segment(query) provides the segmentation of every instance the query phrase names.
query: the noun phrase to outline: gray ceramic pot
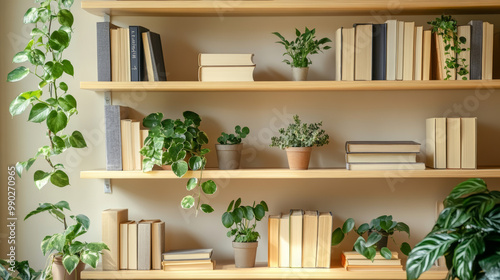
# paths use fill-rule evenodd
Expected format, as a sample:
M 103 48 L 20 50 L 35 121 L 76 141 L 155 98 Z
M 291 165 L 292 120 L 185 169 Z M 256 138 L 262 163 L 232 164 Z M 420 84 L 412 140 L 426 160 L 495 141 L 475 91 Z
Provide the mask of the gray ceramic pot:
M 307 78 L 309 67 L 292 67 L 292 73 L 294 82 L 295 81 L 306 81 L 307 79 Z
M 219 165 L 219 169 L 226 170 L 239 169 L 240 165 L 241 156 L 241 152 L 243 147 L 242 143 L 238 144 L 232 145 L 226 145 L 216 144 L 216 149 L 218 160 Z
M 233 242 L 232 245 L 234 249 L 235 265 L 238 268 L 245 268 L 254 267 L 255 265 L 256 254 L 258 245 L 258 242 Z

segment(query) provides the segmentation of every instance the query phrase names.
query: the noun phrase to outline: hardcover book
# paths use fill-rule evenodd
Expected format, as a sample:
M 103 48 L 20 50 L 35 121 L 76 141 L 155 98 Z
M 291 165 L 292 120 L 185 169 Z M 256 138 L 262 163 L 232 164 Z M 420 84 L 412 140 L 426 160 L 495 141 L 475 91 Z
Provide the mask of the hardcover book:
M 164 59 L 161 41 L 160 35 L 151 31 L 147 31 L 149 32 L 142 33 L 145 53 L 145 58 L 147 67 L 148 79 L 150 81 L 167 81 L 167 77 L 165 68 Z
M 110 171 L 119 171 L 123 170 L 122 159 L 121 131 L 121 120 L 128 118 L 129 114 L 129 108 L 117 105 L 105 105 L 105 115 L 106 149 L 106 169 Z
M 148 81 L 145 63 L 144 50 L 143 39 L 141 34 L 150 30 L 141 26 L 129 26 L 130 38 L 130 59 L 131 77 L 131 81 Z
M 102 240 L 109 248 L 109 250 L 103 250 L 102 255 L 102 262 L 103 270 L 108 271 L 115 271 L 120 269 L 120 224 L 126 222 L 128 219 L 128 209 L 107 209 L 102 212 L 101 219 L 102 225 Z
M 384 24 L 373 24 L 372 43 L 372 80 L 386 80 L 387 62 L 387 24 L 383 23 Z

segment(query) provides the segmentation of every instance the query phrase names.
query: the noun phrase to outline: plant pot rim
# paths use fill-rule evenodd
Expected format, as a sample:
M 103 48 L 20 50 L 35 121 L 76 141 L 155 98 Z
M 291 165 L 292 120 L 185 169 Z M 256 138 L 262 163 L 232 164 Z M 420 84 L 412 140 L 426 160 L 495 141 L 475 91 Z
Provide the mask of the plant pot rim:
M 243 145 L 243 143 L 233 144 L 221 144 L 217 143 L 219 144 L 215 144 L 215 146 L 232 146 Z
M 258 241 L 252 242 L 237 242 L 233 241 L 232 243 L 233 247 L 240 248 L 254 248 L 258 247 Z
M 305 68 L 309 68 L 309 66 L 305 67 L 299 67 L 291 66 L 292 68 L 301 69 Z
M 286 150 L 308 150 L 313 148 L 312 146 L 310 147 L 288 147 L 284 149 Z

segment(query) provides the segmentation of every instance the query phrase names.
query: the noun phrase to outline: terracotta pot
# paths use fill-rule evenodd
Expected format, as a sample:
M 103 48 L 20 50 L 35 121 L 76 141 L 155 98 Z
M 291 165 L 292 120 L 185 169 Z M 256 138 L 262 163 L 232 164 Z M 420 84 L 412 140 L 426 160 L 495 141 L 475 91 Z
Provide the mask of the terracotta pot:
M 287 153 L 288 162 L 290 170 L 307 170 L 309 164 L 312 147 L 290 147 L 285 149 Z
M 68 274 L 64 267 L 62 263 L 62 257 L 58 256 L 54 257 L 52 267 L 53 280 L 80 280 L 80 273 L 84 270 L 85 266 L 84 262 L 80 262 L 74 271 L 70 274 Z
M 240 144 L 230 145 L 215 144 L 218 159 L 219 169 L 224 170 L 228 170 L 239 169 L 240 165 L 241 155 L 243 145 L 241 142 Z
M 235 263 L 236 268 L 247 268 L 255 266 L 256 252 L 257 252 L 258 242 L 233 242 L 232 245 L 234 249 Z
M 306 81 L 307 79 L 307 78 L 309 67 L 292 67 L 293 82 L 294 81 Z

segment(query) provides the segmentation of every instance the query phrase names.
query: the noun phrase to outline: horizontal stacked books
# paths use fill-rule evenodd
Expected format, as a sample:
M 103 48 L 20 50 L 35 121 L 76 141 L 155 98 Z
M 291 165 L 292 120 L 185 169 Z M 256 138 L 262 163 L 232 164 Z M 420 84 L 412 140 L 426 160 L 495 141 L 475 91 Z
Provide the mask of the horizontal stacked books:
M 255 68 L 255 65 L 252 60 L 254 54 L 208 54 L 200 53 L 198 58 L 199 66 L 198 77 L 200 81 L 254 81 L 253 76 L 253 72 Z
M 446 168 L 455 169 L 477 169 L 477 118 L 473 117 L 471 118 L 430 118 L 426 120 L 426 137 L 427 141 L 426 150 L 426 165 L 431 168 L 442 169 Z
M 213 249 L 194 249 L 192 250 L 176 250 L 170 251 L 163 253 L 163 257 L 162 266 L 164 271 L 185 270 L 213 270 L 215 267 L 215 260 L 211 260 Z
M 413 141 L 346 141 L 346 170 L 425 170 L 425 164 L 416 161 L 416 157 L 420 150 L 420 144 Z
M 395 20 L 388 20 L 383 24 L 356 24 L 351 28 L 340 27 L 335 33 L 336 55 L 336 73 L 335 80 L 355 81 L 370 80 L 442 80 L 469 79 L 473 80 L 492 79 L 493 67 L 493 24 L 474 20 L 467 25 L 458 27 L 458 37 L 464 37 L 466 43 L 460 46 L 464 49 L 457 57 L 469 72 L 469 74 L 460 77 L 454 68 L 448 73 L 444 68 L 447 59 L 456 56 L 455 52 L 444 44 L 442 36 L 435 33 L 434 37 L 430 30 L 423 30 L 423 26 L 415 26 L 415 22 L 406 22 Z
M 269 216 L 268 239 L 268 267 L 293 268 L 330 268 L 331 241 L 332 227 L 333 220 L 331 212 L 326 212 L 295 210 L 291 210 L 289 214 L 275 215 Z
M 398 253 L 393 251 L 391 259 L 385 259 L 378 251 L 373 262 L 355 251 L 348 251 L 342 253 L 341 258 L 341 263 L 344 268 L 349 271 L 402 271 L 403 269 L 400 258 L 398 260 Z

